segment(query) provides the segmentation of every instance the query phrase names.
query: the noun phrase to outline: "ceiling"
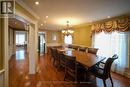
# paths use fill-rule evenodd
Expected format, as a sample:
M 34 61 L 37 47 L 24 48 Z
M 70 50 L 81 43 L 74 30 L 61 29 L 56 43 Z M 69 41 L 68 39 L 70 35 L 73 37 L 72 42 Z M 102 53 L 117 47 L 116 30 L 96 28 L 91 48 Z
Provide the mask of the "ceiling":
M 23 23 L 23 22 L 18 20 L 14 18 L 9 18 L 9 26 L 12 28 L 19 30 L 25 30 L 25 23 Z
M 69 23 L 73 26 L 74 25 L 84 24 L 85 23 L 92 22 L 108 18 L 118 16 L 125 14 L 130 13 L 130 0 L 21 0 L 29 7 L 40 17 L 39 21 L 39 25 L 41 29 L 45 29 L 43 28 L 47 27 L 47 29 L 60 29 L 64 26 L 65 26 L 67 20 L 71 22 Z M 38 1 L 39 3 L 39 5 L 37 5 L 36 6 L 35 1 Z M 43 26 L 40 26 L 41 23 L 43 23 Z M 45 17 L 48 16 L 48 18 Z M 46 23 L 43 22 L 46 21 Z

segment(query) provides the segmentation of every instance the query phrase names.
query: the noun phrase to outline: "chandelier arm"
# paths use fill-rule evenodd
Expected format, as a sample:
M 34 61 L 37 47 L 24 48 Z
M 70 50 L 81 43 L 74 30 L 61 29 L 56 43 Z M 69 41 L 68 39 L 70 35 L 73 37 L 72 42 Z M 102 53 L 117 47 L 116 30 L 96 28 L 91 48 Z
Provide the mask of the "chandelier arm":
M 66 28 L 62 30 L 62 32 L 63 34 L 68 36 L 69 35 L 73 34 L 74 32 L 69 26 L 69 21 L 67 21 L 67 23 Z

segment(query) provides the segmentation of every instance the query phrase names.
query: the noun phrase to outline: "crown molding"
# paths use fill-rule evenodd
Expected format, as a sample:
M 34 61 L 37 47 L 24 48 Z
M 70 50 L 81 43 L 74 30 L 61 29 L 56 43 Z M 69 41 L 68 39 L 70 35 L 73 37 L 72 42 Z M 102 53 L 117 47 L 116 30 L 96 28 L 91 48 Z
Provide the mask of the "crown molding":
M 130 13 L 128 13 L 126 14 L 120 15 L 109 18 L 103 19 L 96 21 L 92 22 L 91 25 L 94 24 L 99 23 L 103 23 L 109 21 L 115 20 L 126 17 L 130 17 Z
M 30 8 L 21 0 L 16 0 L 17 3 L 25 9 L 33 16 L 37 19 L 40 19 L 38 15 Z
M 39 28 L 39 31 L 60 31 L 62 30 L 58 30 L 54 29 L 56 30 L 48 29 L 43 29 Z
M 73 28 L 79 28 L 91 26 L 91 24 L 89 23 L 83 23 L 85 24 L 81 24 L 73 26 Z

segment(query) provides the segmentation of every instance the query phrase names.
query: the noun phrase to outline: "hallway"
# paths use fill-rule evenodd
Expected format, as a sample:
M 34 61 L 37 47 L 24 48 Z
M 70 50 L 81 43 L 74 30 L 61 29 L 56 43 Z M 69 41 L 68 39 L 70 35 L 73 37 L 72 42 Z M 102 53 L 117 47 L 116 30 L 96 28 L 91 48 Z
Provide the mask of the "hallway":
M 9 86 L 12 87 L 69 87 L 76 87 L 74 86 L 83 87 L 103 87 L 102 80 L 98 79 L 97 80 L 97 86 L 95 86 L 95 83 L 89 84 L 83 83 L 79 85 L 76 85 L 70 82 L 63 82 L 64 72 L 64 70 L 60 69 L 58 69 L 54 66 L 53 65 L 51 61 L 50 56 L 49 54 L 46 54 L 40 57 L 39 60 L 39 70 L 37 74 L 35 75 L 29 75 L 28 72 L 28 56 L 25 50 L 21 49 L 16 51 L 16 55 L 12 56 L 12 57 L 9 63 L 9 75 L 10 79 Z M 112 74 L 113 79 L 114 83 L 114 86 L 117 87 L 130 87 L 130 79 L 128 79 L 117 74 L 113 73 Z M 109 87 L 111 86 L 109 79 L 107 80 L 109 84 L 107 84 L 108 86 Z

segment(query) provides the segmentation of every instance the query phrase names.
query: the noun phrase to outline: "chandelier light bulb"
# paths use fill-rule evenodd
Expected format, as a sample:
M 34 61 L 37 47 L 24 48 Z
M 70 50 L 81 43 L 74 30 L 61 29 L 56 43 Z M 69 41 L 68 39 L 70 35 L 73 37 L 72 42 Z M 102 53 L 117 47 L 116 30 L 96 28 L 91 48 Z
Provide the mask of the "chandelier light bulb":
M 70 28 L 69 23 L 69 21 L 66 21 L 67 25 L 65 30 L 64 28 L 62 31 L 63 34 L 68 36 L 69 35 L 73 34 L 75 32 Z

